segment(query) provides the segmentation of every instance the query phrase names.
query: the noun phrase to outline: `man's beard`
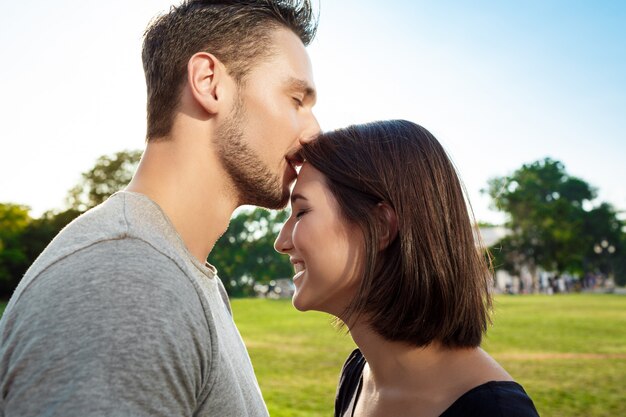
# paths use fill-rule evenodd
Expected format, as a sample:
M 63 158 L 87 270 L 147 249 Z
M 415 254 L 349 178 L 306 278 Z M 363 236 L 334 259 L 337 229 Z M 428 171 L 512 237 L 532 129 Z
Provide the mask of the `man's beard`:
M 239 94 L 234 108 L 228 117 L 218 129 L 216 138 L 214 142 L 222 165 L 231 179 L 240 205 L 247 204 L 259 206 L 271 209 L 283 209 L 288 202 L 290 194 L 288 188 L 283 186 L 283 182 L 279 176 L 272 173 L 267 165 L 263 163 L 259 157 L 244 140 L 244 130 L 245 116 L 244 107 Z

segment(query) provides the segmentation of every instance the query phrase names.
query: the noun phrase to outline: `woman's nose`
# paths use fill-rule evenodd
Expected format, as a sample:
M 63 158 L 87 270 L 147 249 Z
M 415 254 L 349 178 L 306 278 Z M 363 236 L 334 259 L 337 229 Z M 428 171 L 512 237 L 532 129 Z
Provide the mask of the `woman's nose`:
M 280 253 L 286 254 L 292 249 L 291 236 L 291 227 L 289 219 L 283 226 L 274 244 L 275 250 Z

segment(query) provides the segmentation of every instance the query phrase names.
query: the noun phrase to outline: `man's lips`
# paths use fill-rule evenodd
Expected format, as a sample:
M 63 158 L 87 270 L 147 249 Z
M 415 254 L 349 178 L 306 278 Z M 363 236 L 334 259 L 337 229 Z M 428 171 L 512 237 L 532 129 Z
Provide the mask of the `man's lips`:
M 288 163 L 286 168 L 285 169 L 285 175 L 284 180 L 286 185 L 288 185 L 295 181 L 297 177 L 297 172 L 294 166 L 290 163 Z
M 290 166 L 291 166 L 296 172 L 298 167 L 302 166 L 304 160 L 299 151 L 289 153 L 285 158 Z
M 301 166 L 303 162 L 301 157 L 296 156 L 292 155 L 287 155 L 285 159 L 287 163 L 286 174 L 286 183 L 290 184 L 297 178 L 298 172 L 297 168 Z

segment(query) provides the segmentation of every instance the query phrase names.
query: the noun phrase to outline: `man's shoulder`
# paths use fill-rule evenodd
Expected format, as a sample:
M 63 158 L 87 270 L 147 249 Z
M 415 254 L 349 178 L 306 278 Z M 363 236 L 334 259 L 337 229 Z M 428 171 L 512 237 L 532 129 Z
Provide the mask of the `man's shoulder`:
M 21 310 L 45 308 L 52 311 L 74 308 L 79 310 L 83 308 L 92 309 L 97 305 L 116 305 L 116 308 L 149 309 L 154 305 L 166 306 L 170 308 L 187 309 L 202 308 L 199 291 L 189 273 L 175 260 L 160 252 L 148 243 L 137 238 L 127 237 L 120 239 L 99 241 L 79 249 L 66 256 L 55 260 L 35 275 L 26 275 L 21 288 L 13 295 L 9 308 L 20 299 Z
M 204 297 L 199 275 L 184 254 L 170 244 L 167 237 L 159 238 L 159 230 L 143 232 L 143 225 L 138 226 L 132 216 L 138 217 L 140 207 L 135 206 L 129 220 L 128 204 L 122 195 L 113 197 L 102 205 L 80 217 L 61 232 L 29 269 L 11 298 L 0 323 L 0 332 L 5 332 L 12 326 L 27 323 L 44 323 L 48 315 L 68 318 L 54 321 L 58 324 L 73 322 L 86 325 L 96 319 L 113 323 L 152 323 L 157 329 L 164 326 L 157 323 L 177 323 L 172 317 L 180 317 L 180 323 L 192 317 L 193 327 L 188 324 L 182 327 L 208 330 L 210 318 L 209 311 L 211 307 Z
M 129 267 L 135 263 L 141 264 L 149 261 L 153 265 L 157 263 L 168 262 L 180 257 L 181 248 L 174 246 L 178 243 L 172 227 L 158 207 L 148 199 L 133 193 L 122 192 L 114 195 L 105 202 L 80 216 L 64 228 L 51 242 L 28 270 L 24 278 L 25 282 L 31 280 L 55 264 L 71 264 L 73 268 L 103 268 L 104 265 L 109 266 L 107 261 L 113 261 L 116 267 Z M 81 265 L 71 260 L 80 253 L 87 253 L 99 252 L 93 257 L 99 261 Z M 155 272 L 158 268 L 152 268 Z
M 157 239 L 161 237 L 171 238 L 173 227 L 157 204 L 144 195 L 123 191 L 113 195 L 104 202 L 82 214 L 64 228 L 51 242 L 51 247 L 83 247 L 99 241 L 132 237 L 142 238 L 146 240 Z
M 59 232 L 40 255 L 27 274 L 33 275 L 46 268 L 49 264 L 80 250 L 102 241 L 117 239 L 127 236 L 128 226 L 124 218 L 124 201 L 117 196 L 113 196 L 107 201 L 84 213 L 75 219 Z
M 54 389 L 35 399 L 40 405 L 66 399 L 59 403 L 59 409 L 89 407 L 92 401 L 105 407 L 133 408 L 138 395 L 143 402 L 157 391 L 161 402 L 166 395 L 169 405 L 191 407 L 198 392 L 204 392 L 207 381 L 214 379 L 210 374 L 217 347 L 212 326 L 198 292 L 179 265 L 140 239 L 126 238 L 118 241 L 107 240 L 95 243 L 59 260 L 40 273 L 9 306 L 0 323 L 0 385 L 9 392 L 12 403 L 22 408 L 24 387 L 34 387 L 40 373 L 46 371 L 46 380 Z M 170 415 L 190 415 L 191 411 L 172 408 Z M 182 392 L 187 400 L 184 404 L 176 401 Z
M 169 297 L 167 301 L 176 304 L 183 302 L 198 306 L 199 290 L 183 253 L 170 242 L 174 239 L 165 235 L 172 232 L 166 229 L 169 225 L 156 205 L 130 193 L 118 193 L 102 204 L 80 216 L 60 232 L 31 266 L 19 284 L 7 307 L 8 312 L 25 294 L 30 301 L 39 299 L 46 304 L 65 301 L 96 293 L 101 297 L 112 296 L 111 300 L 135 299 L 135 303 L 150 302 L 145 296 L 146 292 L 159 291 L 151 297 Z

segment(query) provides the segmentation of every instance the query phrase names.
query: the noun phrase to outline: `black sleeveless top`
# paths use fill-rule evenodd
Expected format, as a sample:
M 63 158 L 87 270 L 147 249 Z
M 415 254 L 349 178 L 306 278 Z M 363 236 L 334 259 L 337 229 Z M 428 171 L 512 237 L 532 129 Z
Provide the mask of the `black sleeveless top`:
M 540 417 L 532 401 L 521 385 L 512 381 L 491 381 L 471 389 L 455 401 L 440 417 Z M 356 403 L 360 394 L 362 382 L 362 374 L 366 361 L 358 348 L 351 353 L 343 367 L 335 400 L 335 417 L 352 417 Z

